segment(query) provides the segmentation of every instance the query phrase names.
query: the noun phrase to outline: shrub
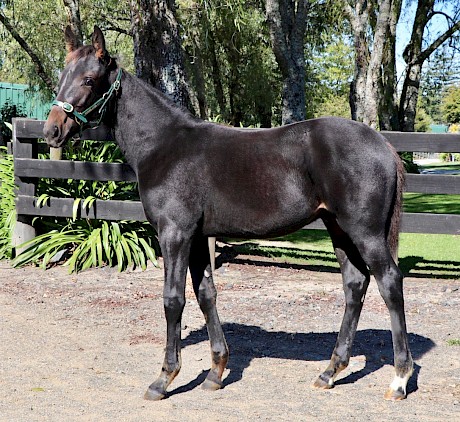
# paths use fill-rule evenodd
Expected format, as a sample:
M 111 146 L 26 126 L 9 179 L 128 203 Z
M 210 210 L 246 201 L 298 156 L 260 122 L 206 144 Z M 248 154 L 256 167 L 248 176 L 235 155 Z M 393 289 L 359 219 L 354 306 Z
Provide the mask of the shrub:
M 73 218 L 42 217 L 35 219 L 34 224 L 39 234 L 34 239 L 19 246 L 23 251 L 13 261 L 13 266 L 19 266 L 34 262 L 45 268 L 59 260 L 65 260 L 70 272 L 77 272 L 92 267 L 108 265 L 117 265 L 120 271 L 130 267 L 140 267 L 145 270 L 148 260 L 157 265 L 156 256 L 159 249 L 155 231 L 148 223 L 131 221 L 109 222 L 100 220 L 76 219 L 76 211 L 80 203 L 89 208 L 95 199 L 108 200 L 114 199 L 123 200 L 138 200 L 137 184 L 133 182 L 108 182 L 66 179 L 40 179 L 37 186 L 38 206 L 46 201 L 49 196 L 75 198 Z M 66 158 L 81 161 L 112 162 L 123 162 L 123 156 L 116 144 L 111 142 L 83 141 L 77 144 L 69 144 L 64 152 Z M 47 158 L 46 154 L 40 158 Z
M 0 109 L 0 125 L 1 133 L 0 137 L 5 146 L 11 139 L 11 129 L 4 123 L 11 123 L 12 118 L 19 117 L 27 117 L 21 106 L 19 106 L 12 104 L 7 100 Z
M 12 156 L 7 154 L 5 147 L 0 147 L 0 259 L 11 258 L 12 253 L 11 240 L 16 218 L 15 203 L 15 194 L 13 158 Z

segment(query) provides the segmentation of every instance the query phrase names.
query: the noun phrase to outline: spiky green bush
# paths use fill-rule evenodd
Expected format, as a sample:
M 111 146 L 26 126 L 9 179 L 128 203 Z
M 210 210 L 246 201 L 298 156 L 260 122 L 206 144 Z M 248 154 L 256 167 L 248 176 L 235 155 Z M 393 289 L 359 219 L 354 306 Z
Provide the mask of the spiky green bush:
M 5 147 L 0 147 L 0 259 L 11 258 L 12 252 L 11 239 L 16 219 L 15 202 L 15 194 L 13 158 L 12 156 L 7 154 Z
M 120 272 L 129 267 L 138 267 L 145 269 L 149 260 L 156 266 L 156 256 L 159 249 L 155 231 L 148 223 L 131 221 L 109 222 L 101 220 L 75 219 L 80 204 L 89 209 L 96 199 L 103 200 L 138 200 L 137 184 L 132 182 L 108 182 L 65 179 L 40 179 L 37 186 L 37 206 L 44 204 L 49 197 L 66 197 L 75 199 L 73 218 L 41 217 L 33 221 L 39 235 L 30 241 L 18 246 L 23 251 L 13 261 L 13 266 L 21 266 L 32 262 L 45 268 L 59 260 L 64 260 L 70 273 L 104 265 L 117 266 Z M 123 162 L 123 157 L 117 146 L 113 142 L 99 143 L 84 141 L 76 145 L 70 144 L 64 152 L 66 158 L 82 161 L 112 162 Z
M 69 273 L 78 272 L 92 267 L 96 267 L 117 265 L 120 272 L 129 267 L 139 267 L 145 270 L 149 259 L 155 266 L 157 264 L 154 238 L 147 223 L 113 222 L 94 220 L 89 224 L 84 219 L 69 223 L 60 230 L 56 229 L 44 233 L 21 245 L 23 252 L 13 260 L 13 266 L 21 266 L 27 263 L 36 263 L 45 268 L 56 258 L 63 254 L 68 255 L 64 265 L 69 267 Z

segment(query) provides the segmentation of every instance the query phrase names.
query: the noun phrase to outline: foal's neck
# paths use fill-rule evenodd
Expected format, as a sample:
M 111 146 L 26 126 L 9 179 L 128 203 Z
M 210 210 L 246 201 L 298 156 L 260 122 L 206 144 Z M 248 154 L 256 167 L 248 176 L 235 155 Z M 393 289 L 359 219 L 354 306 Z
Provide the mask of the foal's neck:
M 114 128 L 116 141 L 129 163 L 137 173 L 138 162 L 154 151 L 160 149 L 177 137 L 182 130 L 201 123 L 187 111 L 179 107 L 167 96 L 148 84 L 124 71 L 121 83 L 121 94 L 117 101 L 117 118 Z

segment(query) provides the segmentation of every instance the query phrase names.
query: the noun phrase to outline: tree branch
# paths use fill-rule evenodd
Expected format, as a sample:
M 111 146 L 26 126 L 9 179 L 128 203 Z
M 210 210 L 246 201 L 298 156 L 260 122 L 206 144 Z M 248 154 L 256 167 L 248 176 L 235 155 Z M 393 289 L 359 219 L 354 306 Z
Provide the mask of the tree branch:
M 45 84 L 51 91 L 56 93 L 55 89 L 54 84 L 44 68 L 42 62 L 29 45 L 20 35 L 16 30 L 7 17 L 4 15 L 3 10 L 0 9 L 0 21 L 5 27 L 10 34 L 20 45 L 24 51 L 28 54 L 32 61 L 35 67 L 38 76 L 42 79 Z
M 460 21 L 457 21 L 454 25 L 447 30 L 441 35 L 432 43 L 416 57 L 412 60 L 411 64 L 420 64 L 424 62 L 437 48 L 453 35 L 456 31 L 460 30 Z

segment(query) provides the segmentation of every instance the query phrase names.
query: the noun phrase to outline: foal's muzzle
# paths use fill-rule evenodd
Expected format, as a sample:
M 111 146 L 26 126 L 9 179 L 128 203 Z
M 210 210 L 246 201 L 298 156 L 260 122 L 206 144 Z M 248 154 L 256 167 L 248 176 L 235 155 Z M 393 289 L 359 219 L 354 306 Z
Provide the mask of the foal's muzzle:
M 60 147 L 78 131 L 79 127 L 77 123 L 67 115 L 65 111 L 56 107 L 52 107 L 43 130 L 44 136 L 49 146 L 54 147 Z

